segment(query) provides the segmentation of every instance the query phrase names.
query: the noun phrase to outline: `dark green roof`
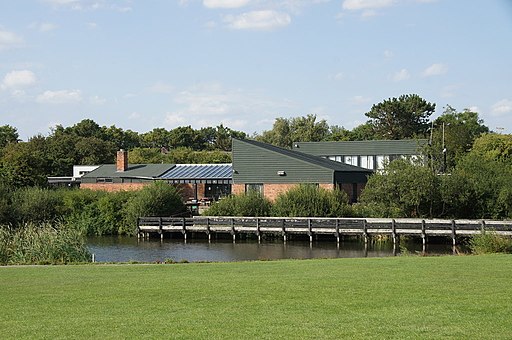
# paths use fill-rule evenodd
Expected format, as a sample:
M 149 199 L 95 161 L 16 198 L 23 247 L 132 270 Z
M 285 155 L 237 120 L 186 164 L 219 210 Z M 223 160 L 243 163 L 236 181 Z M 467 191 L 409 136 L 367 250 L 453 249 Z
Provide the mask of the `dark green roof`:
M 293 142 L 293 149 L 302 153 L 318 156 L 347 156 L 364 155 L 368 156 L 375 155 L 419 155 L 420 149 L 429 141 L 425 139 L 419 139 L 417 140 L 378 140 L 356 141 L 319 142 Z
M 239 141 L 247 143 L 267 150 L 273 152 L 280 154 L 286 157 L 292 158 L 298 160 L 321 167 L 339 172 L 361 172 L 372 173 L 373 171 L 368 169 L 343 163 L 332 161 L 328 159 L 305 153 L 283 148 L 279 147 L 273 145 L 252 140 L 245 139 Z
M 130 164 L 127 170 L 121 172 L 117 171 L 115 164 L 105 164 L 107 165 L 102 165 L 95 170 L 88 173 L 83 176 L 83 178 L 157 178 L 171 169 L 176 166 L 173 164 Z

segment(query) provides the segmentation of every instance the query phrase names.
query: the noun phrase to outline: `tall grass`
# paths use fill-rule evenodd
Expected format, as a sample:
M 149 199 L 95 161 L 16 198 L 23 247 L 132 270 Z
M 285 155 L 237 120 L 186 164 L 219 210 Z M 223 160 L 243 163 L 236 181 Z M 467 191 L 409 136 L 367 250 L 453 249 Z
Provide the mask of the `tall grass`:
M 502 253 L 512 253 L 512 238 L 500 235 L 499 235 L 494 231 L 487 231 L 473 236 L 470 240 L 469 245 L 472 253 L 477 254 Z
M 256 217 L 269 216 L 271 206 L 271 202 L 260 194 L 256 192 L 250 192 L 246 194 L 236 195 L 232 195 L 221 200 L 215 203 L 207 210 L 206 214 L 213 216 L 252 216 Z
M 0 264 L 64 264 L 76 262 L 89 262 L 91 259 L 91 255 L 86 246 L 85 241 L 81 234 L 77 230 L 66 228 L 59 228 L 47 223 L 38 224 L 31 223 L 16 229 L 4 226 L 0 227 Z

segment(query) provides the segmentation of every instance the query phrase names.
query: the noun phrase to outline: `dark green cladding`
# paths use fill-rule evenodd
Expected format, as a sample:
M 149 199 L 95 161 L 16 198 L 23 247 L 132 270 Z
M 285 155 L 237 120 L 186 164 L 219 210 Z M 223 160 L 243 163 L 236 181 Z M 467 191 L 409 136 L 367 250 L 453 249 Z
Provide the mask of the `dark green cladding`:
M 302 183 L 362 183 L 366 182 L 366 177 L 372 172 L 369 170 L 344 164 L 282 148 L 276 147 L 271 145 L 250 140 L 240 140 L 234 139 L 232 152 L 233 172 L 233 183 L 237 184 L 250 183 L 266 183 L 279 184 Z M 286 175 L 278 175 L 283 172 Z
M 420 139 L 416 140 L 378 140 L 356 141 L 319 142 L 297 142 L 293 143 L 293 150 L 316 156 L 354 156 L 358 155 L 362 156 L 381 155 L 419 155 L 421 150 L 429 141 L 425 139 Z

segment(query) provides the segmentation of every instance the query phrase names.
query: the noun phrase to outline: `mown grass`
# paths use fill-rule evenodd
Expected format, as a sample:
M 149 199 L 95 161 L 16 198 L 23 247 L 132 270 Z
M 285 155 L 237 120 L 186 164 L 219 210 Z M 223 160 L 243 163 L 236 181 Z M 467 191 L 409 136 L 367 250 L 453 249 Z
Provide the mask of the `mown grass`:
M 512 331 L 512 255 L 486 255 L 482 256 L 411 257 L 318 260 L 291 260 L 266 262 L 139 265 L 93 265 L 0 267 L 0 333 L 2 338 L 156 338 L 228 339 L 256 338 L 263 339 L 326 339 L 355 338 L 394 339 L 398 338 L 425 339 L 451 338 L 456 339 L 489 339 L 510 338 Z

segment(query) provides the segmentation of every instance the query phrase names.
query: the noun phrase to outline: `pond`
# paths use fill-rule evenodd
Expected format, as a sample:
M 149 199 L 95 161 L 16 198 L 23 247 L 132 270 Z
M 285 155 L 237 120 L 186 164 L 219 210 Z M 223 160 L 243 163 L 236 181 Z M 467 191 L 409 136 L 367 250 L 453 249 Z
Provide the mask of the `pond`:
M 289 259 L 338 258 L 377 257 L 394 256 L 404 251 L 422 254 L 422 244 L 416 240 L 408 240 L 394 248 L 392 243 L 387 241 L 372 242 L 365 247 L 364 243 L 357 239 L 343 240 L 338 246 L 335 241 L 329 240 L 316 241 L 310 244 L 309 241 L 295 240 L 284 243 L 282 240 L 266 240 L 259 243 L 253 240 L 238 240 L 234 242 L 228 239 L 218 239 L 210 241 L 203 239 L 193 239 L 186 242 L 182 239 L 161 239 L 139 240 L 134 237 L 103 236 L 88 238 L 88 247 L 97 262 L 162 262 L 168 260 L 176 261 L 199 262 L 203 261 L 214 262 Z M 453 253 L 452 246 L 446 242 L 426 244 L 425 253 L 432 255 Z

